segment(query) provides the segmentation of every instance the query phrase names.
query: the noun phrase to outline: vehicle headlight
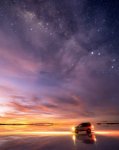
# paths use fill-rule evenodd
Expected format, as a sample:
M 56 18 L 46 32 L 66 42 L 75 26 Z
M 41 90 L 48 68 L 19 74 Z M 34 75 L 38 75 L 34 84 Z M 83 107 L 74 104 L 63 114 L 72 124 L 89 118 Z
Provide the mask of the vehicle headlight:
M 75 127 L 72 127 L 72 131 L 75 131 Z
M 94 131 L 94 125 L 93 125 L 91 127 Z

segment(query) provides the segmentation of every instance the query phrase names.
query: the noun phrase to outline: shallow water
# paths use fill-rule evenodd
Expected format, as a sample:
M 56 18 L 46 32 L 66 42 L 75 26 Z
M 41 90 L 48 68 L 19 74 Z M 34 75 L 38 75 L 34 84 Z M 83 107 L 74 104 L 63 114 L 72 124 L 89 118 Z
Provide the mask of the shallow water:
M 0 150 L 87 150 L 85 149 L 92 150 L 106 150 L 104 149 L 113 150 L 118 150 L 119 148 L 119 137 L 114 137 L 100 136 L 96 136 L 96 141 L 91 140 L 87 135 L 79 135 L 79 137 L 75 137 L 75 139 L 72 135 L 52 136 L 43 135 L 37 136 L 20 136 L 16 135 L 18 136 L 1 136 L 0 139 Z
M 90 135 L 85 134 L 85 133 L 77 135 L 73 134 L 70 130 L 65 131 L 63 128 L 44 127 L 32 126 L 28 127 L 24 126 L 1 126 L 0 141 L 0 150 L 107 150 L 119 150 L 119 130 L 113 130 L 113 128 L 109 128 L 101 127 L 100 129 L 96 130 L 94 134 Z M 58 129 L 54 131 L 53 130 L 53 129 Z

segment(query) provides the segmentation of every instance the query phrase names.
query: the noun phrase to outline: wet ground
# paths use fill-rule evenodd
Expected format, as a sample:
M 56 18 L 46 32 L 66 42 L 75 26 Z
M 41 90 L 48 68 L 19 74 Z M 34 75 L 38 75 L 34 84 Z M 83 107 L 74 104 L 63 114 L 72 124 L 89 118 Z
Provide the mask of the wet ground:
M 0 150 L 119 150 L 119 137 L 118 130 L 112 131 L 114 130 L 108 131 L 102 130 L 104 131 L 98 131 L 94 134 L 88 135 L 84 133 L 85 134 L 82 134 L 76 135 L 69 131 L 55 132 L 49 131 L 51 132 L 23 132 L 19 131 L 12 134 L 12 132 L 2 132 L 1 130 L 0 139 Z
M 119 150 L 119 137 L 117 136 L 112 136 L 114 137 L 109 136 L 105 136 L 97 135 L 98 136 L 93 135 L 92 137 L 84 134 L 84 135 L 45 135 L 36 135 L 38 136 L 32 135 L 33 136 L 23 135 L 19 136 L 17 135 L 1 136 L 0 139 L 0 150 L 96 150 L 94 149 L 99 150 Z

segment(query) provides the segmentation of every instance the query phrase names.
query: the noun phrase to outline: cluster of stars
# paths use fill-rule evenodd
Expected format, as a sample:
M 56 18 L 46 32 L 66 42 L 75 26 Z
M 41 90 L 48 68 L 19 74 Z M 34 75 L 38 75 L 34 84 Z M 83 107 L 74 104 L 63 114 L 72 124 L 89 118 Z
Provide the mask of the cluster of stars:
M 96 54 L 94 53 L 96 52 L 92 51 L 90 53 L 92 56 Z M 101 56 L 101 52 L 96 53 L 98 52 L 95 53 L 99 56 Z
M 110 60 L 111 61 L 111 65 L 110 66 L 111 69 L 117 69 L 118 71 L 119 67 L 118 67 L 119 65 L 117 65 L 117 59 L 116 58 L 113 58 Z M 99 52 L 99 51 L 92 51 L 90 53 L 91 56 L 103 56 L 103 53 Z M 117 66 L 117 67 L 116 67 Z

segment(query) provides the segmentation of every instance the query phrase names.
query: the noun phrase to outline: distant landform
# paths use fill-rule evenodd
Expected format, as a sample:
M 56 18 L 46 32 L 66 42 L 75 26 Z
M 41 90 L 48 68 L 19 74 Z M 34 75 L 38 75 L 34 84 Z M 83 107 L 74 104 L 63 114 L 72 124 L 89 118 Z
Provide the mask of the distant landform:
M 31 125 L 44 126 L 51 126 L 55 124 L 52 123 L 32 123 L 28 124 L 16 123 L 0 123 L 0 125 Z
M 97 123 L 97 125 L 115 125 L 119 124 L 119 122 L 101 122 Z

